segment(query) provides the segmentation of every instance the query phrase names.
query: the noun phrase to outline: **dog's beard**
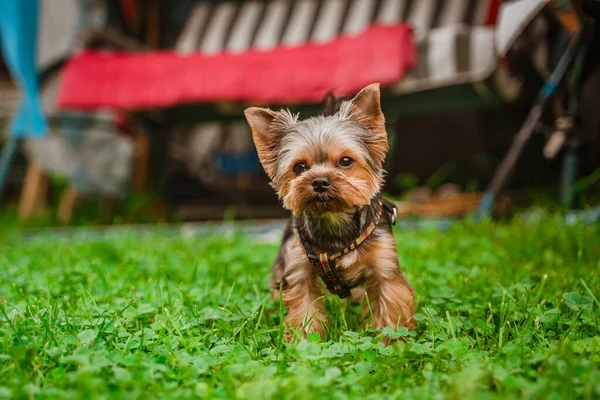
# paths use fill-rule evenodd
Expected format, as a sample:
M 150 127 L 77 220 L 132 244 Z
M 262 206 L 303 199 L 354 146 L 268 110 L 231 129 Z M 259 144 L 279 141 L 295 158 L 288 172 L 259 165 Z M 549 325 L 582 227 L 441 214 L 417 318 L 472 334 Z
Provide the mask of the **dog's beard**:
M 377 192 L 378 187 L 374 187 L 364 180 L 345 177 L 340 174 L 330 177 L 331 183 L 331 187 L 327 192 L 321 193 L 317 193 L 312 189 L 311 179 L 300 177 L 289 183 L 289 189 L 283 197 L 283 203 L 285 207 L 290 210 L 296 215 L 300 215 L 307 212 L 313 216 L 319 216 L 328 213 L 340 213 L 364 206 L 369 204 L 371 199 Z
M 309 213 L 315 216 L 319 216 L 328 213 L 337 213 L 346 211 L 353 206 L 344 199 L 337 198 L 327 194 L 322 195 L 312 196 L 304 205 L 304 211 Z

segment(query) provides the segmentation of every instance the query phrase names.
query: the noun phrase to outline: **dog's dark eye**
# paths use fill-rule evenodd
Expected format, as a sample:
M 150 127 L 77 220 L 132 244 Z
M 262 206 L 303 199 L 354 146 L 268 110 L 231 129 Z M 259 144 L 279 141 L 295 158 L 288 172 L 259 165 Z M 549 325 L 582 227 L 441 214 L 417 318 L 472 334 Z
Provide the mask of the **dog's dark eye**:
M 351 158 L 347 157 L 342 157 L 338 163 L 340 167 L 344 168 L 348 168 L 352 166 L 354 161 Z
M 293 169 L 296 174 L 299 175 L 308 170 L 309 169 L 307 165 L 304 163 L 299 163 L 295 165 Z

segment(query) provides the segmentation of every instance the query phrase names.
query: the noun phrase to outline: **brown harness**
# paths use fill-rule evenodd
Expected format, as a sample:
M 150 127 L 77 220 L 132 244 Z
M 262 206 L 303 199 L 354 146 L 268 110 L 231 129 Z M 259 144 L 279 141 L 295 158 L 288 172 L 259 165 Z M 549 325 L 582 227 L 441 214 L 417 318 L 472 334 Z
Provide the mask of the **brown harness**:
M 308 238 L 303 235 L 299 229 L 294 229 L 305 253 L 309 261 L 321 271 L 321 277 L 329 290 L 341 298 L 349 297 L 352 287 L 347 286 L 340 277 L 337 270 L 337 259 L 361 246 L 373 232 L 381 219 L 384 209 L 389 215 L 389 220 L 392 226 L 395 224 L 397 210 L 394 204 L 382 198 L 376 198 L 377 209 L 373 218 L 360 235 L 348 246 L 338 251 L 330 253 L 316 253 L 312 248 L 308 242 Z

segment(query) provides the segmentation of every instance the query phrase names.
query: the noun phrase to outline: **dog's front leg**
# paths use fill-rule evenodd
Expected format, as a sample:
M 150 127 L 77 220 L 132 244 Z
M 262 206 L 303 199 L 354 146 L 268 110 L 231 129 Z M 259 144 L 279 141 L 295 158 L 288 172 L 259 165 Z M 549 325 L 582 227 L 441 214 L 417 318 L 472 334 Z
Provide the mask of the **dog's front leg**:
M 400 326 L 404 326 L 413 329 L 415 324 L 413 317 L 414 313 L 414 291 L 405 278 L 399 267 L 397 261 L 389 259 L 383 259 L 377 267 L 373 269 L 375 273 L 371 276 L 367 283 L 367 295 L 373 315 L 376 329 L 382 329 L 390 325 L 396 329 Z
M 282 300 L 288 311 L 287 317 L 285 319 L 285 324 L 292 335 L 296 332 L 302 332 L 302 337 L 306 338 L 308 333 L 313 332 L 318 332 L 323 339 L 324 335 L 324 326 L 326 322 L 326 317 L 320 297 L 322 294 L 316 278 L 313 273 L 313 266 L 307 263 L 288 269 L 286 279 L 287 285 L 282 292 Z

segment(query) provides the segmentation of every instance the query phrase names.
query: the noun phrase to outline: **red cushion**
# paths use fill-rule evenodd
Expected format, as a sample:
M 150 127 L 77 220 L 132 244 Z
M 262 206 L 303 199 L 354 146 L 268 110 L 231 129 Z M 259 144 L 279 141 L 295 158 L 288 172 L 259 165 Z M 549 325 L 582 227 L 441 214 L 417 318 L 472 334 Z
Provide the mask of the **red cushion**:
M 397 82 L 408 67 L 415 65 L 416 55 L 412 40 L 412 29 L 405 25 L 372 26 L 357 36 L 341 37 L 324 44 L 307 44 L 291 48 L 280 47 L 267 51 L 253 50 L 238 54 L 221 53 L 216 55 L 182 54 L 170 51 L 147 53 L 123 53 L 87 51 L 76 56 L 66 64 L 59 90 L 59 105 L 65 108 L 78 109 L 112 108 L 133 109 L 170 106 L 175 104 L 224 101 L 271 104 L 318 103 L 329 90 L 334 89 L 337 95 L 353 94 L 370 83 L 378 82 L 385 86 Z

